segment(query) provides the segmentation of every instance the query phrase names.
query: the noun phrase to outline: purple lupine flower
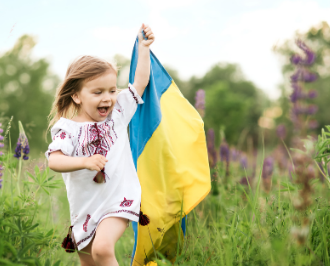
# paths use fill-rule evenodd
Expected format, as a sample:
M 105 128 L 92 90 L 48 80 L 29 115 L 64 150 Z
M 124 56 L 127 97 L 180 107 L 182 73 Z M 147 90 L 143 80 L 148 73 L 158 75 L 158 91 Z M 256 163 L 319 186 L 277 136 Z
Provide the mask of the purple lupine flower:
M 301 86 L 300 86 L 295 82 L 293 82 L 292 85 L 293 89 L 293 93 L 290 96 L 291 102 L 295 103 L 298 99 L 303 98 L 303 95 Z
M 240 165 L 243 170 L 246 169 L 247 169 L 248 164 L 247 157 L 244 153 L 242 156 L 241 154 L 240 161 Z
M 19 136 L 15 150 L 14 158 L 15 156 L 18 160 L 22 155 L 22 150 L 23 152 L 23 158 L 24 160 L 28 160 L 29 157 L 27 155 L 30 151 L 28 140 L 23 127 L 20 121 L 19 122 L 19 132 L 20 130 Z
M 274 162 L 272 157 L 269 157 L 265 158 L 263 165 L 262 176 L 263 179 L 271 178 L 273 171 L 273 166 Z
M 318 94 L 316 90 L 309 90 L 307 96 L 308 94 L 308 98 L 312 99 L 317 97 Z
M 291 57 L 291 61 L 294 65 L 298 65 L 302 60 L 301 56 L 297 54 L 295 54 Z
M 302 73 L 301 71 L 302 75 L 301 80 L 307 82 L 314 82 L 318 77 L 316 73 L 313 73 L 306 69 L 303 69 Z
M 292 113 L 297 116 L 297 115 L 305 113 L 305 109 L 304 108 L 297 105 L 293 105 L 295 106 L 292 108 Z
M 195 98 L 195 107 L 199 113 L 200 113 L 201 117 L 204 117 L 205 111 L 205 91 L 202 89 L 198 89 L 200 90 L 197 90 Z
M 0 179 L 0 190 L 2 187 L 2 181 L 4 180 Z
M 305 60 L 301 60 L 299 63 L 306 65 L 310 65 L 313 64 L 316 58 L 316 56 L 314 52 L 301 40 L 297 40 L 296 43 L 299 48 L 303 50 L 306 56 Z
M 225 140 L 223 140 L 220 146 L 220 160 L 222 161 L 226 161 L 228 162 L 230 158 L 229 157 L 229 146 Z
M 314 82 L 317 78 L 318 77 L 317 74 L 311 72 L 305 68 L 299 67 L 296 71 L 291 77 L 291 81 L 294 83 L 299 81 L 306 82 Z
M 309 105 L 306 111 L 307 114 L 309 115 L 313 115 L 317 112 L 318 108 L 318 106 L 316 105 Z
M 15 147 L 15 152 L 14 157 L 19 158 L 21 157 L 21 154 L 22 146 L 20 137 L 19 137 L 16 148 Z
M 231 149 L 230 150 L 231 160 L 236 162 L 238 160 L 240 152 L 234 148 L 233 148 Z
M 214 131 L 212 128 L 208 130 L 207 135 L 207 147 L 209 159 L 209 163 L 211 168 L 214 168 L 216 164 L 217 160 L 216 156 L 215 141 L 215 136 Z
M 279 126 L 278 124 L 276 131 L 277 135 L 280 139 L 284 139 L 286 136 L 286 129 L 285 125 L 281 124 Z

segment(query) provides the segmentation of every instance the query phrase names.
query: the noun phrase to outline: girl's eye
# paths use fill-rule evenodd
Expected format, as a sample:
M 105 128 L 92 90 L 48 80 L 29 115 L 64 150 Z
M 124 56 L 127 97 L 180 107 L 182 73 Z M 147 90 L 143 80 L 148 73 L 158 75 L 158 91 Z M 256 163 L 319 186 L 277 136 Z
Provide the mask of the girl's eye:
M 101 94 L 101 92 L 95 92 L 95 94 Z

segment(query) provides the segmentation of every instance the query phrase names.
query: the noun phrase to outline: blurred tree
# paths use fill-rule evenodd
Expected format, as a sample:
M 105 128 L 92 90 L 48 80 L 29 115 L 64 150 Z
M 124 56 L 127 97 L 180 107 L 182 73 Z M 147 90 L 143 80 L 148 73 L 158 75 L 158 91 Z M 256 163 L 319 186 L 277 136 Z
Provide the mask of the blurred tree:
M 295 39 L 302 39 L 316 54 L 316 60 L 311 70 L 317 72 L 319 76 L 318 80 L 310 84 L 306 84 L 305 86 L 307 90 L 314 89 L 318 92 L 318 96 L 314 99 L 309 100 L 309 102 L 318 105 L 318 112 L 313 117 L 317 120 L 318 124 L 316 131 L 318 135 L 322 127 L 326 125 L 330 125 L 330 116 L 328 115 L 330 96 L 330 27 L 326 22 L 322 22 L 319 24 L 312 27 L 306 32 L 302 33 L 296 32 L 294 38 L 286 41 L 284 44 L 278 47 L 274 47 L 274 51 L 279 54 L 282 65 L 282 70 L 284 77 L 284 84 L 281 85 L 281 96 L 278 101 L 279 105 L 282 107 L 283 115 L 277 119 L 277 123 L 286 124 L 289 134 L 288 138 L 290 138 L 290 132 L 292 132 L 292 124 L 290 117 L 291 103 L 289 99 L 292 89 L 290 85 L 290 75 L 292 75 L 294 71 L 294 67 L 291 63 L 290 60 L 293 55 L 300 52 L 295 43 Z
M 25 127 L 29 141 L 32 154 L 33 153 L 45 151 L 48 145 L 45 141 L 45 135 L 48 123 L 47 118 L 51 108 L 55 92 L 55 89 L 59 82 L 59 78 L 55 75 L 49 72 L 49 64 L 46 59 L 33 60 L 31 54 L 36 43 L 34 38 L 28 35 L 24 35 L 18 39 L 13 48 L 0 56 L 0 112 L 3 116 L 14 117 L 11 130 L 12 147 L 14 147 L 18 137 L 18 119 L 22 122 Z
M 234 64 L 226 64 L 220 63 L 215 65 L 201 78 L 192 77 L 187 83 L 187 89 L 183 92 L 187 99 L 193 104 L 196 91 L 201 88 L 205 90 L 206 94 L 206 105 L 204 121 L 206 129 L 213 128 L 216 133 L 216 141 L 219 145 L 219 135 L 220 125 L 224 126 L 225 130 L 226 139 L 229 144 L 237 145 L 240 135 L 244 131 L 253 137 L 255 145 L 257 142 L 259 128 L 258 121 L 265 107 L 271 103 L 264 93 L 255 86 L 252 82 L 245 80 L 243 74 L 238 66 Z

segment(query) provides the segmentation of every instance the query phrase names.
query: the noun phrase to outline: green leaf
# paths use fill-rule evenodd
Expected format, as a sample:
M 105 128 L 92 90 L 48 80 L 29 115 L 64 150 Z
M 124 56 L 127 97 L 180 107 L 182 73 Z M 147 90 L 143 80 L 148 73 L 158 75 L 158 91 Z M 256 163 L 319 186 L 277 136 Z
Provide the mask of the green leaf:
M 14 231 L 18 233 L 22 232 L 21 231 L 18 226 L 14 223 L 5 222 L 4 221 L 3 226 L 6 226 L 10 228 Z
M 35 246 L 35 243 L 30 243 L 32 244 L 29 244 L 23 247 L 23 249 L 22 249 L 18 252 L 18 256 L 19 258 L 23 257 L 24 254 L 30 249 L 34 246 Z
M 38 222 L 37 224 L 35 224 L 31 226 L 26 228 L 25 230 L 27 231 L 31 231 L 37 227 L 39 226 Z
M 298 149 L 292 148 L 289 149 L 296 152 L 297 152 L 304 155 L 307 153 Z
M 45 266 L 51 266 L 50 260 L 48 258 L 45 263 Z
M 61 261 L 59 260 L 57 261 L 52 265 L 55 266 L 60 266 Z
M 5 245 L 10 251 L 15 258 L 17 258 L 17 251 L 14 246 L 10 243 L 9 242 L 5 242 Z
M 48 231 L 45 235 L 45 237 L 49 237 L 53 235 L 54 230 L 52 229 Z
M 37 182 L 37 180 L 31 173 L 27 172 L 27 173 L 35 182 L 36 184 Z
M 50 195 L 50 192 L 47 190 L 42 186 L 41 188 L 49 195 Z

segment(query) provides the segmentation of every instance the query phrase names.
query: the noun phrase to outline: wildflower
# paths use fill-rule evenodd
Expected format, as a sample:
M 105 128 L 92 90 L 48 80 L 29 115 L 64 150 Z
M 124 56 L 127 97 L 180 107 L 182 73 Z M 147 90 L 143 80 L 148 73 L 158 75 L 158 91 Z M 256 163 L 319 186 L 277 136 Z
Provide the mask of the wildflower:
M 273 158 L 269 157 L 266 157 L 263 164 L 262 176 L 263 184 L 266 191 L 269 192 L 271 187 L 271 183 L 272 179 L 271 179 L 273 171 Z
M 209 160 L 210 168 L 214 168 L 216 164 L 217 160 L 216 156 L 215 143 L 215 138 L 214 131 L 212 128 L 208 130 L 207 135 L 207 147 Z
M 291 103 L 292 102 L 294 103 L 301 98 L 303 98 L 302 88 L 298 84 L 294 82 L 295 83 L 292 83 L 293 92 L 290 96 Z
M 291 62 L 295 65 L 304 65 L 308 66 L 313 64 L 315 60 L 316 56 L 314 52 L 302 41 L 301 40 L 297 40 L 296 43 L 299 48 L 302 49 L 305 54 L 305 59 L 303 59 L 300 55 L 296 54 L 294 54 L 291 58 Z
M 281 124 L 279 125 L 278 126 L 276 130 L 277 135 L 280 139 L 284 139 L 286 136 L 286 130 L 285 125 Z
M 317 97 L 317 91 L 315 90 L 309 90 L 308 93 L 308 98 L 312 99 Z
M 271 157 L 267 157 L 264 161 L 262 173 L 262 178 L 270 178 L 273 172 L 273 159 Z
M 15 150 L 14 158 L 15 156 L 18 160 L 20 158 L 22 154 L 21 154 L 23 150 L 23 160 L 28 160 L 29 157 L 27 155 L 30 151 L 28 140 L 25 133 L 24 129 L 20 121 L 19 122 L 19 132 L 20 130 L 19 136 Z
M 306 56 L 305 60 L 301 60 L 300 63 L 305 65 L 309 65 L 313 64 L 316 58 L 316 56 L 314 52 L 302 41 L 301 40 L 297 40 L 296 43 L 299 48 L 303 50 Z
M 229 161 L 229 147 L 226 141 L 223 141 L 221 145 L 220 146 L 220 157 L 221 161 Z
M 240 164 L 243 170 L 246 169 L 247 169 L 247 164 L 248 164 L 246 155 L 243 154 L 240 158 Z
M 234 148 L 233 147 L 230 151 L 230 153 L 232 161 L 237 161 L 239 157 L 240 152 Z
M 299 67 L 296 71 L 291 77 L 291 81 L 294 82 L 302 81 L 303 82 L 312 82 L 316 80 L 318 76 L 316 75 L 318 74 L 313 73 L 308 70 L 304 68 Z
M 306 112 L 308 115 L 312 115 L 316 113 L 318 109 L 319 108 L 315 105 L 309 105 Z
M 291 57 L 291 61 L 294 65 L 298 65 L 302 60 L 301 56 L 297 54 L 295 54 Z
M 201 117 L 204 117 L 205 113 L 205 91 L 202 89 L 198 89 L 200 90 L 197 90 L 195 98 L 195 106 L 198 112 L 200 113 Z

